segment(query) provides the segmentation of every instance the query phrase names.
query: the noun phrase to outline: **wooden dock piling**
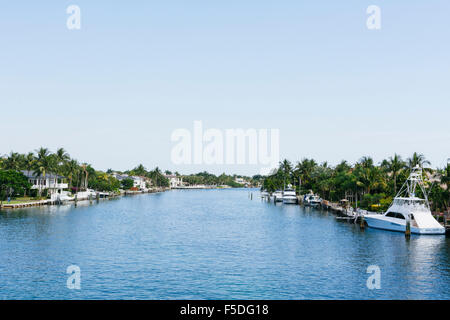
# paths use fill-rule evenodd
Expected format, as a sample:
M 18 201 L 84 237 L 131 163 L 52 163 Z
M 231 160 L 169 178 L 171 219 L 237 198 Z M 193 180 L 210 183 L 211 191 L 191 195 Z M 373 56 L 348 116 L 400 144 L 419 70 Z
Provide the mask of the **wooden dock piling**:
M 411 226 L 410 219 L 407 219 L 406 223 L 405 238 L 408 239 L 410 238 L 411 234 Z
M 449 236 L 450 236 L 450 215 L 448 212 L 447 215 L 444 211 L 443 218 L 443 225 L 446 231 L 446 235 Z
M 361 214 L 360 219 L 360 229 L 363 230 L 365 229 L 365 222 L 364 215 Z

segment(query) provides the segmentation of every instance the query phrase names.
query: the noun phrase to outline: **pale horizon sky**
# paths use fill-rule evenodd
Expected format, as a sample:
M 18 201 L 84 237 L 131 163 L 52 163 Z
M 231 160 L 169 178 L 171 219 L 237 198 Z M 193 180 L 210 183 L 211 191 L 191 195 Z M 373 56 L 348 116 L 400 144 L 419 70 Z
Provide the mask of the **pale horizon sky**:
M 353 164 L 363 156 L 371 156 L 377 163 L 397 153 L 405 159 L 416 151 L 424 154 L 434 167 L 442 167 L 450 156 L 450 40 L 450 2 L 446 0 L 414 1 L 399 0 L 297 1 L 173 1 L 45 1 L 27 2 L 19 0 L 3 3 L 0 12 L 0 109 L 1 125 L 0 154 L 32 151 L 42 146 L 55 150 L 63 146 L 71 156 L 100 170 L 128 170 L 141 163 L 149 169 L 156 167 L 184 173 L 193 173 L 205 170 L 217 174 L 224 172 L 248 175 L 258 174 L 259 166 L 175 165 L 171 162 L 172 132 L 179 128 L 193 129 L 193 121 L 201 120 L 205 129 L 280 129 L 280 158 L 296 161 L 306 157 L 335 165 L 344 159 Z M 366 9 L 370 4 L 381 7 L 381 30 L 368 30 Z M 66 8 L 73 4 L 81 8 L 81 30 L 68 30 Z

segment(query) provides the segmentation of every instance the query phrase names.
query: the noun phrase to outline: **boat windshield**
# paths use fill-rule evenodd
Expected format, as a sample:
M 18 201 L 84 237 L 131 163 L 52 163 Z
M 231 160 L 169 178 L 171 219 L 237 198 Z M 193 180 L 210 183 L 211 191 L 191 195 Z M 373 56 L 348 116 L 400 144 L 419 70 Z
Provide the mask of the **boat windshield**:
M 395 198 L 394 200 L 394 204 L 401 205 L 425 205 L 426 203 L 427 202 L 423 199 L 417 198 Z

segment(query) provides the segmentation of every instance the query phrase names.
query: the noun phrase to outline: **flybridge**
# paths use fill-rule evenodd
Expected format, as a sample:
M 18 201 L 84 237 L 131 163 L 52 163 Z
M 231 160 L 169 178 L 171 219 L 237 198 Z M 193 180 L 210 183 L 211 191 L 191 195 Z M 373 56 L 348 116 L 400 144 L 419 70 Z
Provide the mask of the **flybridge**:
M 419 203 L 424 204 L 429 209 L 429 204 L 426 190 L 425 190 L 423 181 L 422 176 L 422 170 L 419 166 L 415 166 L 412 170 L 408 178 L 396 196 L 394 200 L 399 200 L 405 204 Z M 424 195 L 424 199 L 417 197 L 415 193 L 419 190 Z

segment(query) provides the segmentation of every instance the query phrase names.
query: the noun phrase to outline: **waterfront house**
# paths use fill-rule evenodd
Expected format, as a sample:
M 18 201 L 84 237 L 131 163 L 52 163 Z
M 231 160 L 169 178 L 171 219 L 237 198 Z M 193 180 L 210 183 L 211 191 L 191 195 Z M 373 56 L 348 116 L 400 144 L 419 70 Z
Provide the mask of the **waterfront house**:
M 133 180 L 133 188 L 135 188 L 139 190 L 146 191 L 148 190 L 147 185 L 148 184 L 150 184 L 150 179 L 146 178 L 147 177 L 134 176 L 130 176 L 126 174 L 122 174 L 114 173 L 111 175 L 118 180 L 122 181 L 126 179 L 130 179 Z
M 246 181 L 244 178 L 240 177 L 236 177 L 234 181 L 239 184 L 244 185 L 247 187 L 251 186 L 250 185 L 250 182 Z
M 131 176 L 131 179 L 133 179 L 134 187 L 144 191 L 148 190 L 147 185 L 147 180 L 149 180 L 145 177 L 135 176 Z
M 68 188 L 68 184 L 64 180 L 65 178 L 50 172 L 45 175 L 45 177 L 42 175 L 36 176 L 33 171 L 22 170 L 21 172 L 26 176 L 29 182 L 32 185 L 31 190 L 38 190 L 39 194 L 44 190 L 48 190 L 49 194 L 61 193 L 63 190 Z
M 163 175 L 169 180 L 170 186 L 171 188 L 182 187 L 183 185 L 183 181 L 181 176 L 171 175 Z

